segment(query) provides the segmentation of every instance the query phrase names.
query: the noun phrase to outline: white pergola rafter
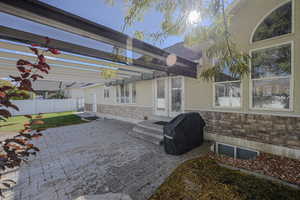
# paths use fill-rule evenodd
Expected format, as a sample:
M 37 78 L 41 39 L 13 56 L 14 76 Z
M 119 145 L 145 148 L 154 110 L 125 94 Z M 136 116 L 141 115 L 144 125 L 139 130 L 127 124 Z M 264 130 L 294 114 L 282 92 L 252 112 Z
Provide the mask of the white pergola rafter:
M 148 73 L 153 71 L 142 69 L 137 68 L 137 71 L 134 71 L 135 68 L 128 69 L 128 66 L 124 66 L 109 62 L 96 59 L 68 53 L 63 52 L 55 57 L 50 54 L 46 56 L 47 62 L 52 68 L 50 74 L 45 76 L 45 80 L 59 81 L 72 82 L 83 82 L 104 83 L 108 81 L 127 79 L 133 76 L 141 76 L 142 73 L 146 72 Z M 0 78 L 6 77 L 10 75 L 15 75 L 17 74 L 15 66 L 18 59 L 24 59 L 29 61 L 34 62 L 35 56 L 28 48 L 31 45 L 24 45 L 20 43 L 10 42 L 11 41 L 0 40 Z M 106 69 L 116 70 L 117 76 L 108 80 L 101 77 L 101 72 Z

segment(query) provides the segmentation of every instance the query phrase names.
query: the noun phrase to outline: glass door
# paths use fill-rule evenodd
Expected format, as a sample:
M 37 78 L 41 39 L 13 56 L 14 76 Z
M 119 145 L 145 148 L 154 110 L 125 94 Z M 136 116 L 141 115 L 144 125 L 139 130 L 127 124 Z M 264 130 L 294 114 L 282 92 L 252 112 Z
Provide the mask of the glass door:
M 93 112 L 97 112 L 97 98 L 96 94 L 93 94 L 93 105 L 92 110 Z
M 170 87 L 170 92 L 169 111 L 170 109 L 169 116 L 172 117 L 173 117 L 183 112 L 183 78 L 181 77 L 171 77 L 169 81 Z
M 168 103 L 167 86 L 167 79 L 163 78 L 161 79 L 159 79 L 155 80 L 155 114 L 157 115 L 164 116 L 168 116 Z

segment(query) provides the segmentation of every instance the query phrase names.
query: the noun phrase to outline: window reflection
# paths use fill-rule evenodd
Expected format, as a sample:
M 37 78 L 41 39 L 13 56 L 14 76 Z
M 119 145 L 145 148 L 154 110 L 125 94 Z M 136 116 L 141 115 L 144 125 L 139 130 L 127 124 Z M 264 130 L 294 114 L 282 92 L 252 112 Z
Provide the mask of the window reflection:
M 252 53 L 252 106 L 253 108 L 270 109 L 290 109 L 290 90 L 291 68 L 291 44 L 287 44 L 279 46 L 256 51 Z
M 261 80 L 257 80 L 253 81 L 253 95 L 252 99 L 254 108 L 263 108 L 282 109 L 289 109 L 290 107 L 289 103 L 290 101 L 290 79 L 288 78 L 281 78 L 283 79 Z
M 267 77 L 286 76 L 291 74 L 291 44 L 286 44 L 277 47 L 267 48 L 269 49 L 258 50 L 254 52 L 252 52 L 252 78 L 254 79 L 258 78 Z
M 230 82 L 226 83 L 216 83 L 215 86 L 215 104 L 216 106 L 227 107 L 240 107 L 241 101 L 240 86 L 240 82 Z
M 292 27 L 292 2 L 289 2 L 274 11 L 266 18 L 264 20 L 258 27 L 253 37 L 253 42 L 254 42 L 286 34 L 291 33 Z

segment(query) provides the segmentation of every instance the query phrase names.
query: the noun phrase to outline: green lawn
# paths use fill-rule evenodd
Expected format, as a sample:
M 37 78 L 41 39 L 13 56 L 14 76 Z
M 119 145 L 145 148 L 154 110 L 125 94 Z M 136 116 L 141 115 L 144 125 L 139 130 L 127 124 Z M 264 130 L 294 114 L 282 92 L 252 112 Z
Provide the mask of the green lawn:
M 63 112 L 59 113 L 52 113 L 42 114 L 43 118 L 41 119 L 46 123 L 42 125 L 35 125 L 32 127 L 33 129 L 40 128 L 49 128 L 62 126 L 71 125 L 75 124 L 86 123 L 86 121 L 80 120 L 82 119 L 73 113 L 75 112 Z M 13 117 L 9 118 L 6 122 L 0 122 L 0 132 L 17 132 L 23 128 L 23 124 L 29 122 L 29 119 L 23 116 L 15 116 L 17 117 Z M 34 118 L 37 115 L 33 115 Z
M 219 166 L 216 162 L 205 157 L 185 162 L 175 170 L 157 190 L 153 196 L 148 200 L 300 200 L 300 191 L 250 175 L 247 175 L 238 171 L 232 170 Z

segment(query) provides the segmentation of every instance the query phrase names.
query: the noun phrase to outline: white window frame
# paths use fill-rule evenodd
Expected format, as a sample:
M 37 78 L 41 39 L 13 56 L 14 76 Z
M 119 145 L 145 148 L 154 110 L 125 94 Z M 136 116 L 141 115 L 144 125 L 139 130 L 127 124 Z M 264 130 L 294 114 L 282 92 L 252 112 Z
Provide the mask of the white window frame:
M 277 39 L 282 37 L 286 37 L 287 36 L 295 33 L 295 1 L 293 0 L 285 0 L 285 1 L 281 3 L 272 9 L 260 19 L 258 23 L 257 23 L 250 36 L 250 40 L 249 43 L 252 44 L 260 42 L 264 42 L 270 40 Z M 291 33 L 289 33 L 281 35 L 266 39 L 253 42 L 253 38 L 255 33 L 257 30 L 257 29 L 261 24 L 271 13 L 287 3 L 290 3 L 288 2 L 292 2 L 292 28 Z
M 249 61 L 250 72 L 249 85 L 249 99 L 250 105 L 249 103 L 250 109 L 250 110 L 265 111 L 273 111 L 288 112 L 292 112 L 293 110 L 294 104 L 293 106 L 294 98 L 294 41 L 292 40 L 289 41 L 272 45 L 266 46 L 260 48 L 252 49 L 250 51 L 250 57 L 252 57 L 252 53 L 255 51 L 260 50 L 269 49 L 273 47 L 278 47 L 286 44 L 290 44 L 291 46 L 291 74 L 288 76 L 269 77 L 252 79 L 252 62 L 250 58 Z M 289 109 L 284 109 L 266 108 L 257 108 L 253 107 L 253 80 L 263 80 L 282 79 L 285 78 L 290 78 L 290 100 L 289 105 L 290 105 Z
M 134 82 L 130 84 L 130 90 L 131 102 L 132 104 L 136 104 L 137 97 L 137 93 L 136 82 Z M 135 87 L 135 98 L 133 98 L 133 84 Z
M 104 91 L 103 89 L 104 93 L 103 92 L 104 99 L 109 99 L 110 97 L 110 88 L 108 87 L 104 87 Z
M 132 85 L 137 83 L 126 83 L 122 84 L 124 85 L 124 96 L 121 95 L 121 89 L 120 85 L 118 85 L 115 87 L 116 95 L 116 103 L 122 105 L 129 105 L 133 104 L 132 105 L 136 104 L 136 99 L 135 97 L 135 102 L 133 102 L 133 92 L 132 87 L 133 89 Z M 125 99 L 127 99 L 126 94 L 126 88 L 128 85 L 129 93 L 128 101 Z M 122 97 L 123 99 L 124 102 L 122 102 Z M 117 95 L 118 93 L 119 95 L 118 97 Z M 136 93 L 137 95 L 137 92 Z
M 258 157 L 260 154 L 260 152 L 256 150 L 252 149 L 239 146 L 227 144 L 219 142 L 216 142 L 215 145 L 216 145 L 215 150 L 217 152 L 214 152 L 218 155 L 222 155 L 220 154 L 219 153 L 219 144 L 226 146 L 228 146 L 234 148 L 234 159 L 237 159 L 237 148 L 250 151 L 258 153 L 257 154 Z
M 169 116 L 174 117 L 181 113 L 183 113 L 185 109 L 185 80 L 184 76 L 176 76 L 172 77 L 168 77 L 167 80 L 168 84 L 167 88 L 168 92 L 167 91 L 168 99 L 168 108 Z M 176 112 L 172 111 L 172 90 L 181 90 L 181 110 L 180 112 Z M 172 88 L 172 79 L 177 79 L 175 78 L 179 78 L 181 82 L 181 88 Z
M 214 80 L 213 85 L 213 106 L 214 108 L 227 109 L 238 110 L 242 108 L 243 96 L 243 85 L 242 80 L 236 80 L 234 81 L 227 81 L 215 82 Z M 240 106 L 220 106 L 216 105 L 216 84 L 233 83 L 235 82 L 239 82 L 240 84 Z

